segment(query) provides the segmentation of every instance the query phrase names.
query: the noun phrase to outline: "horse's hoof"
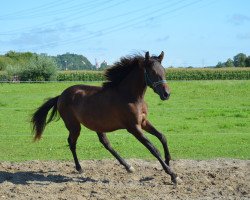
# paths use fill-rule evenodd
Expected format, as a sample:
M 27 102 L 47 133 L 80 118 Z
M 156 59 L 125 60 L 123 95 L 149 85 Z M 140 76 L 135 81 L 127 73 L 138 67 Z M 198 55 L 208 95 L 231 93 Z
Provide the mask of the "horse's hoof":
M 82 174 L 83 172 L 82 168 L 76 170 L 79 172 L 77 173 Z
M 131 166 L 126 170 L 130 173 L 136 172 L 135 171 L 135 169 Z
M 178 178 L 176 174 L 174 174 L 171 176 L 171 180 L 174 186 L 174 189 L 177 185 L 177 178 Z
M 176 181 L 179 183 L 177 184 L 181 184 L 183 182 L 182 179 L 177 176 L 176 179 Z

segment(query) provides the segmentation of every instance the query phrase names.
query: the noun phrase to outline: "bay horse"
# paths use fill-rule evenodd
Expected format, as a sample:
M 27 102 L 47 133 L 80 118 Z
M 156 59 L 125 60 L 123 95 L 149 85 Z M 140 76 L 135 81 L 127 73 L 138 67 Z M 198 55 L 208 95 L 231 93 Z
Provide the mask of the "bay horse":
M 133 172 L 134 168 L 130 165 L 113 149 L 108 140 L 106 133 L 121 129 L 125 129 L 144 145 L 158 160 L 167 174 L 169 174 L 174 185 L 177 183 L 177 176 L 169 166 L 170 154 L 165 136 L 156 129 L 147 119 L 147 106 L 144 100 L 145 93 L 148 85 L 154 92 L 160 96 L 161 100 L 167 100 L 170 95 L 170 90 L 165 79 L 165 70 L 161 63 L 164 56 L 164 51 L 158 56 L 150 56 L 149 52 L 145 52 L 145 56 L 137 55 L 123 57 L 110 68 L 106 70 L 105 74 L 106 80 L 101 87 L 84 85 L 74 85 L 64 90 L 61 95 L 55 97 L 48 100 L 36 110 L 32 117 L 31 121 L 33 126 L 34 140 L 40 139 L 46 125 L 53 120 L 58 112 L 63 120 L 69 132 L 68 143 L 74 159 L 76 170 L 81 173 L 83 171 L 77 157 L 76 150 L 76 145 L 80 132 L 82 124 L 89 129 L 96 132 L 100 141 L 103 145 L 119 162 L 129 172 Z M 165 157 L 165 160 L 162 159 L 160 153 L 144 134 L 143 130 L 157 137 L 163 145 Z M 47 115 L 52 108 L 52 111 L 48 120 L 46 121 Z

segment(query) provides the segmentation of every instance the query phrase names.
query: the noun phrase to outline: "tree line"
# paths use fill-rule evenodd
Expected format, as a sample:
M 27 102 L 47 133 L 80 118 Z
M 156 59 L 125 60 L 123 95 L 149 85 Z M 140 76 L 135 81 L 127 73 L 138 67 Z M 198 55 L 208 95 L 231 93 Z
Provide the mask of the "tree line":
M 87 58 L 82 55 L 80 55 L 69 53 L 64 54 L 55 56 L 50 56 L 46 54 L 38 54 L 30 52 L 21 52 L 9 51 L 4 55 L 0 55 L 0 71 L 5 71 L 8 77 L 14 77 L 21 81 L 34 80 L 41 81 L 56 80 L 57 74 L 58 71 L 75 70 L 102 70 L 109 67 L 106 62 L 101 63 L 100 67 L 97 67 L 90 62 Z M 239 53 L 231 59 L 229 59 L 225 62 L 219 62 L 214 68 L 235 67 L 250 67 L 250 57 L 242 53 Z
M 0 71 L 6 71 L 9 77 L 18 77 L 18 80 L 22 81 L 23 80 L 38 80 L 42 81 L 55 80 L 56 75 L 57 71 L 62 70 L 102 70 L 108 67 L 107 63 L 103 62 L 98 68 L 89 61 L 85 56 L 69 53 L 61 54 L 63 55 L 52 56 L 42 53 L 43 54 L 38 54 L 30 52 L 20 52 L 10 51 L 5 54 L 0 56 Z
M 37 58 L 44 57 L 42 58 L 46 59 L 51 62 L 54 62 L 55 67 L 59 70 L 95 70 L 96 68 L 87 58 L 82 55 L 73 54 L 71 53 L 67 53 L 60 55 L 54 56 L 50 56 L 46 54 L 38 54 L 30 52 L 20 52 L 10 51 L 4 55 L 0 55 L 0 70 L 5 70 L 10 67 L 17 67 L 17 68 L 21 65 L 25 65 L 31 61 Z
M 236 55 L 232 58 L 234 59 L 229 58 L 226 62 L 218 62 L 218 63 L 215 67 L 219 68 L 228 67 L 250 67 L 250 56 L 243 53 L 240 53 Z

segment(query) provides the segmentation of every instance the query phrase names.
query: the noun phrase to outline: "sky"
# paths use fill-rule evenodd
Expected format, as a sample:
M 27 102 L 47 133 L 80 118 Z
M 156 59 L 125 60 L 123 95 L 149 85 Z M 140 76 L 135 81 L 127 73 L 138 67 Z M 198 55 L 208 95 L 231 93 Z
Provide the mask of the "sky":
M 159 55 L 163 50 L 165 54 L 163 63 L 164 67 L 175 66 L 184 66 L 203 67 L 216 65 L 220 61 L 225 61 L 239 53 L 250 55 L 250 0 L 91 0 L 45 0 L 41 1 L 27 0 L 9 0 L 1 2 L 0 13 L 0 54 L 4 54 L 8 51 L 46 53 L 50 55 L 69 53 L 81 54 L 85 56 L 94 64 L 96 59 L 100 64 L 104 60 L 109 64 L 119 61 L 120 57 L 148 51 L 152 54 Z

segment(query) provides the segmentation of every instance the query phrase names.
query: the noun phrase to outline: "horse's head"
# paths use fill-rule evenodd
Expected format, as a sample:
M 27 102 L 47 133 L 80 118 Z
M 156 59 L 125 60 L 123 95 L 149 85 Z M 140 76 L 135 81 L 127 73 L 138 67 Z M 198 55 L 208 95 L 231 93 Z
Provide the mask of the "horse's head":
M 164 55 L 164 54 L 163 50 L 159 56 L 154 56 L 150 57 L 149 52 L 146 52 L 145 57 L 145 64 L 144 69 L 145 79 L 146 85 L 152 88 L 154 92 L 158 94 L 160 96 L 161 100 L 166 100 L 169 98 L 170 94 L 170 90 L 167 84 L 165 77 L 165 70 L 161 63 L 163 59 Z

